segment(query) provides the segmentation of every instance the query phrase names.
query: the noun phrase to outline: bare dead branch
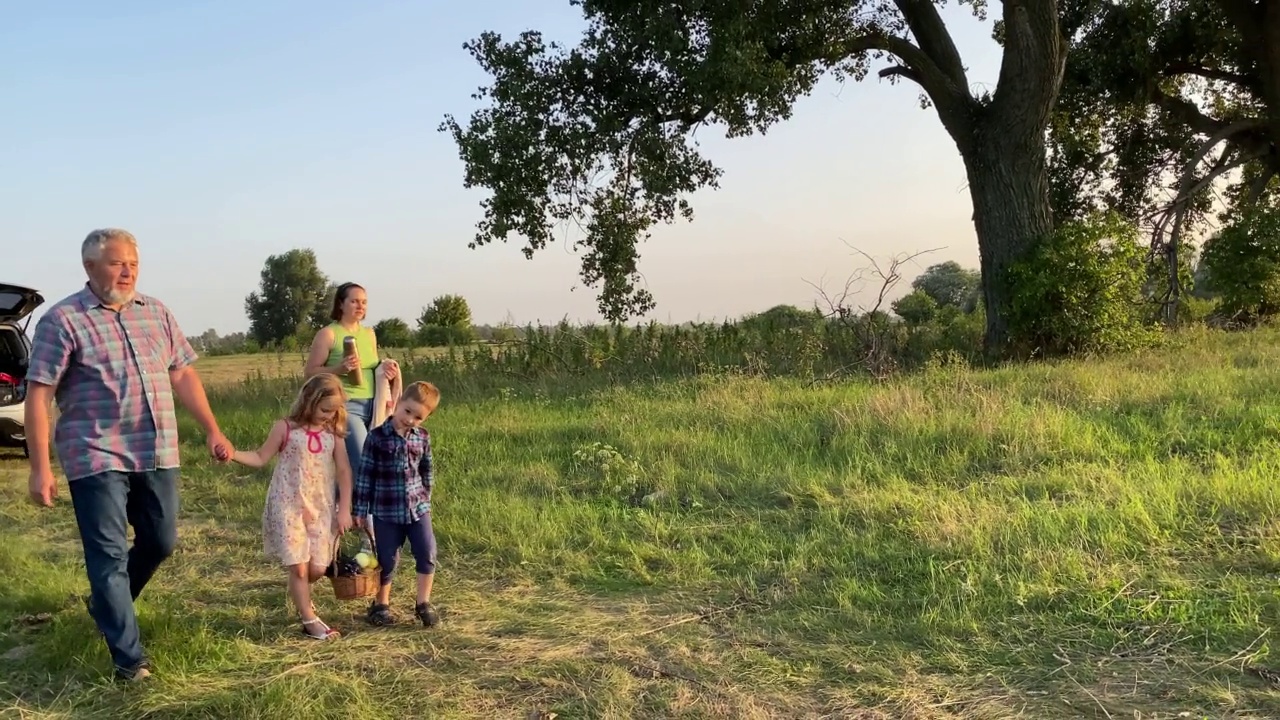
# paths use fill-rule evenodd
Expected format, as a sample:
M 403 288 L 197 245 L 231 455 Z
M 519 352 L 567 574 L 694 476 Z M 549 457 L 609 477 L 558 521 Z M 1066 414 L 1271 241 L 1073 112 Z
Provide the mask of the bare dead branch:
M 925 255 L 941 249 L 937 248 L 897 255 L 889 258 L 887 268 L 869 254 L 845 242 L 854 254 L 865 259 L 866 263 L 848 276 L 841 289 L 830 293 L 824 286 L 806 281 L 818 294 L 821 303 L 827 309 L 823 316 L 838 323 L 849 331 L 855 342 L 852 352 L 858 359 L 832 373 L 832 378 L 854 368 L 863 369 L 877 379 L 886 379 L 896 370 L 896 362 L 889 343 L 889 334 L 893 328 L 892 323 L 883 321 L 880 317 L 888 296 L 902 280 L 902 267 Z M 851 296 L 873 281 L 877 284 L 872 305 L 851 305 Z

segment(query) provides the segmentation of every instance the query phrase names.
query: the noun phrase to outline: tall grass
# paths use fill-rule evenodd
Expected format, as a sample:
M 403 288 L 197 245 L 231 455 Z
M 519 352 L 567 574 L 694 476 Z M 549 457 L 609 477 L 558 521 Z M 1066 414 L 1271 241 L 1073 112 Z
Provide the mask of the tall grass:
M 884 381 L 825 381 L 840 361 L 790 345 L 753 370 L 728 337 L 673 334 L 661 341 L 594 330 L 533 339 L 548 344 L 406 361 L 406 375 L 439 383 L 444 403 L 431 421 L 439 472 L 435 505 L 441 564 L 437 593 L 446 620 L 438 630 L 364 628 L 355 618 L 362 608 L 322 598 L 320 609 L 350 635 L 334 645 L 305 644 L 284 612 L 282 575 L 260 556 L 259 518 L 267 474 L 215 468 L 202 461 L 194 425 L 186 418 L 183 547 L 140 603 L 158 673 L 150 687 L 113 688 L 103 677 L 107 656 L 72 594 L 84 587 L 69 507 L 43 513 L 21 502 L 18 482 L 5 484 L 5 523 L 0 524 L 0 572 L 16 580 L 0 599 L 0 612 L 15 620 L 0 647 L 23 658 L 0 665 L 14 717 L 598 717 L 835 717 L 880 718 L 1280 717 L 1280 691 L 1269 682 L 1271 633 L 1280 611 L 1277 595 L 1280 444 L 1280 334 L 1194 332 L 1158 349 L 1132 356 L 988 369 L 934 359 L 916 373 Z M 222 426 L 238 445 L 255 446 L 292 397 L 294 381 L 260 379 L 211 391 Z M 403 613 L 412 592 L 401 582 L 394 601 Z M 784 352 L 806 359 L 782 371 Z

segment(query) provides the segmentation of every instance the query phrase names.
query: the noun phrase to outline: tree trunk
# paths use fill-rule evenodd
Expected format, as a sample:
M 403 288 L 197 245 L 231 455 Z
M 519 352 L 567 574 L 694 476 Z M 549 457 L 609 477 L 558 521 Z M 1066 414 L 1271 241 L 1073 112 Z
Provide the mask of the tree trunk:
M 1007 1 L 1001 4 L 1005 46 L 996 91 L 980 100 L 971 94 L 953 45 L 936 40 L 923 46 L 922 58 L 915 59 L 914 76 L 930 96 L 942 122 L 956 144 L 965 164 L 973 207 L 973 219 L 978 241 L 986 319 L 985 350 L 990 357 L 1007 356 L 1015 343 L 1009 323 L 1013 297 L 1007 275 L 1011 266 L 1028 255 L 1053 229 L 1046 156 L 1046 130 L 1061 87 L 1065 67 L 1067 44 L 1061 33 L 1058 0 Z M 933 3 L 896 1 L 917 35 L 942 23 L 935 14 L 924 13 Z M 905 53 L 904 61 L 913 62 L 912 53 Z
M 1006 356 L 1013 340 L 1008 321 L 1013 297 L 1006 276 L 1011 265 L 1025 257 L 1053 228 L 1046 159 L 1043 135 L 1027 132 L 1026 123 L 1020 128 L 999 120 L 999 115 L 976 118 L 971 142 L 958 142 L 966 168 L 974 211 L 973 218 L 978 241 L 986 319 L 985 349 L 990 357 Z

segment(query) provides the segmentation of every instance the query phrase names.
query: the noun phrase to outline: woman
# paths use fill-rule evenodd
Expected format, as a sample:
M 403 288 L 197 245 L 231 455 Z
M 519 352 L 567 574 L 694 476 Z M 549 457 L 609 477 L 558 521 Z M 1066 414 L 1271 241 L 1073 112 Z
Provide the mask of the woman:
M 367 297 L 364 287 L 354 283 L 344 283 L 337 288 L 330 317 L 334 322 L 318 331 L 313 341 L 305 370 L 306 378 L 325 372 L 339 375 L 347 398 L 347 434 L 345 440 L 348 457 L 353 468 L 358 468 L 363 447 L 373 416 L 373 401 L 375 389 L 375 370 L 379 364 L 376 337 L 372 328 L 365 327 L 360 323 L 366 317 Z M 345 358 L 343 344 L 347 337 L 354 337 L 356 355 Z M 388 363 L 384 370 L 389 380 L 396 377 L 398 369 L 395 363 Z M 351 383 L 349 372 L 360 369 L 361 383 Z

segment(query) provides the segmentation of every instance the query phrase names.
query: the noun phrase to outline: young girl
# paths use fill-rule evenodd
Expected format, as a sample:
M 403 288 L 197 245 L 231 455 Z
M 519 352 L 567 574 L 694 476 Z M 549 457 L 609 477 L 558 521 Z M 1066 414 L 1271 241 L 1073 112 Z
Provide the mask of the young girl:
M 300 613 L 303 634 L 316 639 L 331 639 L 340 635 L 318 617 L 311 599 L 310 586 L 324 576 L 331 562 L 336 536 L 351 527 L 352 474 L 343 438 L 346 432 L 345 398 L 340 381 L 335 375 L 326 373 L 313 376 L 305 382 L 287 417 L 275 423 L 262 447 L 256 451 L 237 451 L 232 458 L 237 462 L 255 468 L 264 467 L 277 453 L 281 455 L 272 475 L 263 515 L 264 547 L 266 553 L 278 559 L 288 570 L 288 593 Z
M 390 417 L 370 432 L 364 446 L 355 482 L 353 505 L 357 522 L 363 524 L 371 514 L 378 562 L 381 568 L 380 586 L 375 600 L 368 610 L 368 621 L 376 626 L 394 623 L 389 607 L 392 576 L 395 571 L 401 547 L 408 538 L 416 562 L 417 580 L 416 616 L 426 627 L 434 627 L 440 620 L 430 601 L 436 560 L 436 544 L 431 521 L 431 494 L 433 483 L 432 457 L 429 434 L 420 426 L 438 406 L 440 393 L 432 383 L 416 382 L 406 386 Z

